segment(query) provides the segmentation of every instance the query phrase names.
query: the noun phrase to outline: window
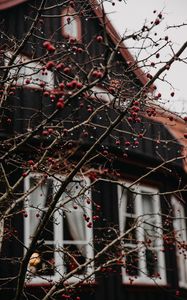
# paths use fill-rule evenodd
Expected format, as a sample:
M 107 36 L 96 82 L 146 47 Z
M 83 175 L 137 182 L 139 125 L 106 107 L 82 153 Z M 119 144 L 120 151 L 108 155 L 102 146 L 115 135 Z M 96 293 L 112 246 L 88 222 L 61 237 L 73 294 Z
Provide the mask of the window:
M 99 100 L 104 103 L 109 104 L 107 105 L 111 104 L 114 99 L 114 96 L 109 92 L 105 89 L 97 86 L 95 86 L 90 89 L 91 95 L 91 97 L 95 97 L 94 98 Z
M 32 256 L 28 268 L 28 280 L 32 283 L 45 283 L 63 278 L 69 272 L 76 269 L 78 264 L 82 264 L 93 258 L 92 237 L 92 229 L 89 225 L 91 221 L 92 214 L 90 200 L 91 195 L 89 187 L 90 181 L 86 178 L 76 177 L 67 187 L 65 192 L 60 198 L 56 209 L 47 226 L 43 232 L 40 240 L 38 243 L 38 248 Z M 25 237 L 25 246 L 28 247 L 39 223 L 41 219 L 44 215 L 50 203 L 65 177 L 55 176 L 55 178 L 49 178 L 45 179 L 38 174 L 30 174 L 25 180 L 25 190 L 30 192 L 25 203 L 25 209 L 26 213 L 24 239 Z M 83 279 L 93 271 L 93 264 L 89 264 L 84 269 L 80 270 L 69 279 L 68 282 L 75 281 Z
M 124 99 L 124 98 L 120 96 L 119 98 L 119 92 L 118 95 L 113 95 L 109 89 L 107 89 L 104 87 L 95 86 L 91 88 L 89 92 L 91 97 L 100 101 L 101 102 L 106 104 L 107 105 L 111 105 L 111 104 L 115 107 L 120 107 L 121 110 L 125 110 L 129 105 L 132 99 L 130 98 L 125 98 L 125 102 Z M 123 98 L 123 101 L 119 99 Z
M 187 251 L 186 247 L 187 237 L 187 231 L 186 225 L 185 212 L 184 205 L 178 200 L 174 197 L 172 197 L 172 199 L 173 213 L 175 218 L 173 224 L 176 243 L 176 251 L 178 268 L 179 284 L 180 287 L 187 288 Z
M 45 68 L 41 63 L 37 61 L 31 60 L 27 57 L 23 55 L 18 55 L 15 60 L 12 67 L 9 72 L 9 81 L 21 86 L 25 85 L 27 87 L 39 89 L 43 88 L 48 89 L 48 90 L 53 88 L 54 86 L 54 79 L 53 72 L 50 71 L 45 69 Z M 8 52 L 6 55 L 5 62 L 5 66 L 7 66 L 10 59 L 11 59 L 12 53 L 13 52 Z
M 161 213 L 159 196 L 157 194 L 156 196 L 157 190 L 143 186 L 139 186 L 129 189 L 119 185 L 118 190 L 119 208 L 120 232 L 123 233 L 127 232 L 122 242 L 122 245 L 124 253 L 124 265 L 122 269 L 123 282 L 128 283 L 133 283 L 137 284 L 139 283 L 154 284 L 155 282 L 159 284 L 166 284 L 165 261 L 163 250 L 162 231 L 162 223 L 160 213 Z
M 78 15 L 75 10 L 71 7 L 67 7 L 62 10 L 62 32 L 63 36 L 68 37 L 66 38 L 71 38 L 75 39 L 79 42 L 81 42 L 81 21 Z

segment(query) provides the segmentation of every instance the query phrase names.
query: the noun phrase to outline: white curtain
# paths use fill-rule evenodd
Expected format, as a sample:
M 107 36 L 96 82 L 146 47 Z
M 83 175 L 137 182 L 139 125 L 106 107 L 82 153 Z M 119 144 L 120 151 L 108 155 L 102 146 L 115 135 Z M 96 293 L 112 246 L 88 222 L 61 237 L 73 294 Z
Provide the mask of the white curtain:
M 33 236 L 37 228 L 40 221 L 40 217 L 36 217 L 36 214 L 39 213 L 41 217 L 42 215 L 42 211 L 44 210 L 46 202 L 47 196 L 48 186 L 48 182 L 46 183 L 41 185 L 36 188 L 30 195 L 29 201 L 30 211 L 30 235 Z
M 85 198 L 84 194 L 80 196 L 77 195 L 82 191 L 82 186 L 78 183 L 72 183 L 68 185 L 67 192 L 65 195 L 64 201 L 66 198 L 67 200 L 73 198 L 72 200 L 65 204 L 65 214 L 69 228 L 70 233 L 74 241 L 81 241 L 79 242 L 81 243 L 76 245 L 78 249 L 83 256 L 86 256 L 86 245 L 80 242 L 86 242 L 86 230 L 85 225 L 86 227 L 85 221 L 83 217 L 84 211 L 84 205 L 85 207 L 84 198 Z M 75 210 L 74 205 L 76 205 L 76 209 Z

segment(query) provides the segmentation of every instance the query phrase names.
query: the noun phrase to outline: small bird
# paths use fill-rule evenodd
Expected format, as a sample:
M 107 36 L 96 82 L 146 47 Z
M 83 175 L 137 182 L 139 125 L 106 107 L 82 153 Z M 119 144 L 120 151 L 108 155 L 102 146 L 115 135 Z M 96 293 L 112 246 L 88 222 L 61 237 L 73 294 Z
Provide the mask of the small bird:
M 40 253 L 34 252 L 31 256 L 29 262 L 29 271 L 34 274 L 36 273 L 37 269 L 37 265 L 40 264 L 41 260 L 41 258 L 39 254 Z

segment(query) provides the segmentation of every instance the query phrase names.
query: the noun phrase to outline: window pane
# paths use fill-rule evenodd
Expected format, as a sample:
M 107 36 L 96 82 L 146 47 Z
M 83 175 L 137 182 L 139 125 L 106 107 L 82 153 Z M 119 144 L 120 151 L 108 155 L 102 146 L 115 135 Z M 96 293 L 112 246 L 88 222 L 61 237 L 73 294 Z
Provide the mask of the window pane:
M 136 236 L 136 230 L 134 229 L 130 231 L 125 237 L 125 243 L 137 243 Z M 134 218 L 128 217 L 126 217 L 125 221 L 125 225 L 124 232 L 125 232 L 130 229 L 132 228 L 132 225 L 133 227 L 135 222 Z
M 84 245 L 78 245 L 78 247 L 74 245 L 66 245 L 64 249 L 65 252 L 64 257 L 64 262 L 66 273 L 67 273 L 77 268 L 80 263 L 80 265 L 86 262 L 86 260 L 85 258 L 79 250 L 78 248 L 82 248 L 86 246 Z M 84 274 L 86 269 L 85 267 L 82 269 L 77 271 L 76 274 Z
M 157 255 L 156 251 L 150 249 L 146 249 L 145 255 L 146 259 L 147 275 L 151 277 L 156 276 L 156 275 L 158 271 L 157 259 Z
M 132 250 L 134 249 L 130 248 L 125 251 L 128 251 L 129 249 L 129 254 L 126 255 L 125 260 L 126 270 L 126 274 L 130 276 L 137 276 L 139 273 L 139 258 L 138 251 L 136 250 Z
M 46 240 L 50 241 L 49 240 L 53 241 L 54 239 L 54 228 L 55 222 L 54 217 L 51 217 L 49 221 L 45 227 L 45 228 L 41 236 L 42 239 Z
M 41 181 L 41 177 L 36 177 L 32 176 L 34 177 L 30 177 L 30 187 L 31 189 L 35 187 L 36 187 L 29 196 L 29 203 L 30 207 L 41 210 L 47 206 L 51 201 L 53 197 L 53 181 L 50 179 L 48 179 L 40 183 Z
M 127 191 L 127 203 L 126 212 L 130 214 L 134 214 L 135 212 L 135 199 L 136 195 L 128 190 Z
M 143 218 L 144 237 L 145 241 L 150 240 L 155 245 L 151 244 L 151 246 L 155 246 L 156 244 L 156 239 L 160 237 L 159 230 L 159 224 L 157 219 L 156 218 L 156 214 L 160 212 L 159 211 L 155 211 L 154 205 L 154 201 L 155 201 L 152 195 L 142 195 L 142 202 Z
M 69 16 L 67 17 L 66 18 L 65 27 L 64 29 L 67 35 L 69 35 L 71 37 L 77 37 L 77 23 L 74 17 L 73 16 Z
M 142 200 L 143 210 L 144 214 L 152 214 L 154 213 L 153 198 L 151 195 L 142 195 Z

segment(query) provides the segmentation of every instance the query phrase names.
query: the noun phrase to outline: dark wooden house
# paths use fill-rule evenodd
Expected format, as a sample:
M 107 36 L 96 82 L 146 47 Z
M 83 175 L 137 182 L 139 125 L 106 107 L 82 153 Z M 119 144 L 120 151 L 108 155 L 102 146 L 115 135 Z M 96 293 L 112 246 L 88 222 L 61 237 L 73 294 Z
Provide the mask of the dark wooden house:
M 185 122 L 173 115 L 149 104 L 149 95 L 154 93 L 154 86 L 149 86 L 147 90 L 141 90 L 148 83 L 148 79 L 138 66 L 95 0 L 83 1 L 0 0 L 0 13 L 1 35 L 0 56 L 1 66 L 0 70 L 2 103 L 0 117 L 1 161 L 3 173 L 1 175 L 0 214 L 4 217 L 4 230 L 0 230 L 1 255 L 0 262 L 0 291 L 1 299 L 14 299 L 20 278 L 19 272 L 22 261 L 36 229 L 45 214 L 48 204 L 58 192 L 60 186 L 73 169 L 87 154 L 95 143 L 94 150 L 75 175 L 74 180 L 67 185 L 66 190 L 60 197 L 60 201 L 65 201 L 68 197 L 73 199 L 70 204 L 65 204 L 62 209 L 56 209 L 39 238 L 28 265 L 28 272 L 24 290 L 19 299 L 42 299 L 53 285 L 77 267 L 77 263 L 86 265 L 66 279 L 66 283 L 74 284 L 83 281 L 74 290 L 56 294 L 50 299 L 63 298 L 79 299 L 138 300 L 186 298 L 187 280 L 187 256 L 186 204 L 186 183 L 185 140 L 184 136 Z M 126 237 L 106 250 L 104 255 L 97 257 L 100 250 L 128 230 Z M 11 187 L 16 186 L 13 193 L 7 190 L 6 176 Z M 89 265 L 85 264 L 89 258 L 94 260 Z M 132 108 L 125 112 L 129 104 Z

